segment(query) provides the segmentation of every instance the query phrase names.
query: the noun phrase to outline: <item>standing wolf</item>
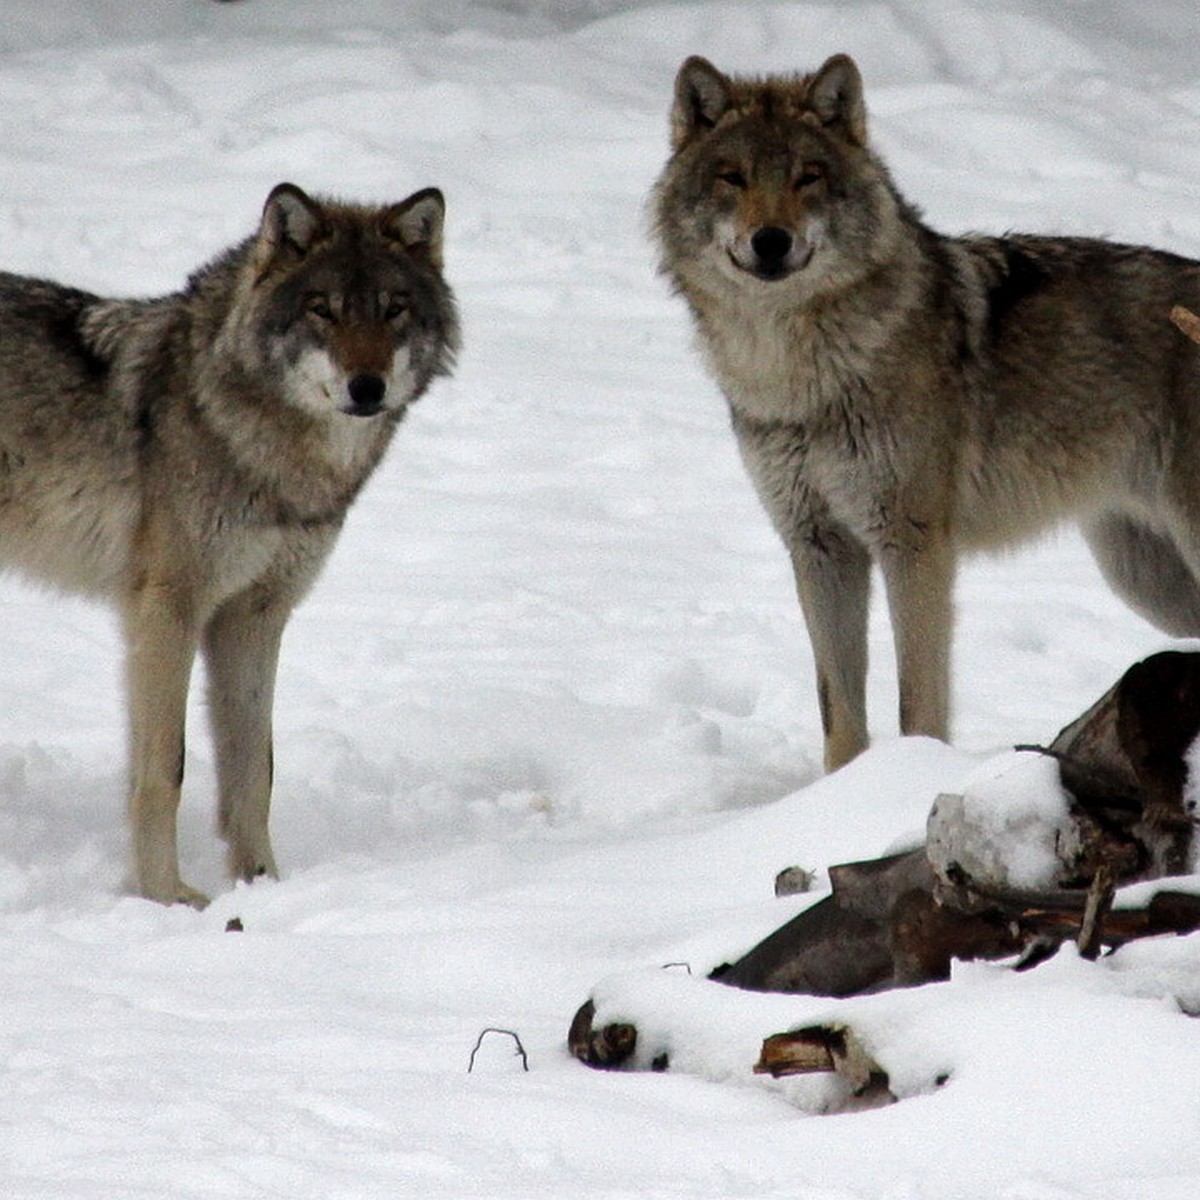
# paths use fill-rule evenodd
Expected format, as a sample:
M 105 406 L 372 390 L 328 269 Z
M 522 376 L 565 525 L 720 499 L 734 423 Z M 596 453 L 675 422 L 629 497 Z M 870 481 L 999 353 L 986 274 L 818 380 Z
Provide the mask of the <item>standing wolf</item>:
M 812 75 L 758 80 L 727 77 L 702 58 L 687 59 L 677 77 L 672 118 L 673 152 L 655 190 L 655 219 L 664 270 L 691 308 L 708 362 L 730 405 L 734 430 L 749 474 L 788 549 L 815 655 L 827 769 L 847 762 L 868 743 L 864 697 L 869 575 L 872 559 L 881 567 L 890 609 L 898 664 L 902 732 L 947 737 L 953 575 L 959 551 L 1007 545 L 1068 517 L 1077 518 L 1107 580 L 1133 608 L 1172 635 L 1200 635 L 1200 360 L 1167 320 L 1173 304 L 1200 300 L 1200 264 L 1154 250 L 1079 238 L 943 236 L 924 226 L 868 143 L 860 73 L 850 58 L 839 54 Z
M 56 586 L 116 601 L 125 627 L 131 756 L 131 814 L 137 886 L 146 898 L 202 906 L 207 899 L 179 879 L 176 820 L 183 766 L 185 709 L 192 662 L 199 647 L 207 666 L 219 788 L 219 820 L 232 876 L 246 880 L 277 873 L 267 829 L 272 770 L 271 707 L 279 641 L 290 612 L 317 575 L 353 500 L 376 466 L 408 406 L 449 366 L 458 337 L 454 301 L 441 273 L 442 195 L 431 188 L 389 207 L 369 208 L 319 201 L 284 183 L 267 197 L 259 232 L 196 273 L 180 293 L 148 301 L 110 301 L 48 282 L 0 275 L 0 561 Z

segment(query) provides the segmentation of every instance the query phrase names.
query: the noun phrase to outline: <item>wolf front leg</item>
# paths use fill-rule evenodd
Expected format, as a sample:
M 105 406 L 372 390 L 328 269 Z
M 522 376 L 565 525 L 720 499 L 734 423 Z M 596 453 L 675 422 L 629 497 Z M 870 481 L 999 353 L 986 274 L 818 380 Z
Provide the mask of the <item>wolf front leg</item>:
M 209 897 L 181 882 L 179 871 L 177 844 L 177 816 L 183 772 L 187 694 L 197 641 L 189 608 L 166 583 L 146 582 L 126 602 L 123 613 L 126 642 L 126 682 L 130 730 L 131 818 L 136 883 L 142 896 L 165 904 L 184 903 L 202 909 Z
M 219 798 L 219 828 L 228 848 L 228 868 L 232 878 L 248 881 L 265 876 L 278 877 L 269 835 L 269 813 L 273 767 L 272 734 L 272 707 L 280 640 L 293 604 L 255 588 L 228 601 L 215 614 L 204 631 L 203 646 L 208 677 L 210 715 L 216 749 Z
M 896 655 L 899 686 L 899 719 L 901 734 L 930 736 L 945 741 L 949 736 L 950 680 L 950 655 L 953 627 L 953 588 L 956 556 L 947 536 L 916 525 L 904 541 L 885 544 L 879 556 L 886 589 Z
M 824 766 L 831 772 L 859 754 L 868 744 L 865 698 L 870 570 L 869 552 L 848 532 L 832 525 L 805 529 L 790 545 L 797 590 L 813 650 L 817 674 L 818 696 L 824 735 Z

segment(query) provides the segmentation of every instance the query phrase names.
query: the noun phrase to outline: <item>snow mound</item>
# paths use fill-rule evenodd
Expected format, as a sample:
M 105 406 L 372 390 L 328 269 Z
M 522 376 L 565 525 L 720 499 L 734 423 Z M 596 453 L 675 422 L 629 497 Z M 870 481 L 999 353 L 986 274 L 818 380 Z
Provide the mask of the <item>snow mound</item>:
M 939 876 L 949 878 L 956 863 L 979 885 L 996 889 L 1049 889 L 1063 882 L 1059 876 L 1064 862 L 1071 862 L 1074 827 L 1069 818 L 1070 797 L 1061 784 L 1057 762 L 1051 757 L 1035 752 L 1014 752 L 996 756 L 978 767 L 964 782 L 961 794 L 943 793 L 937 797 L 928 819 L 927 844 L 930 860 Z

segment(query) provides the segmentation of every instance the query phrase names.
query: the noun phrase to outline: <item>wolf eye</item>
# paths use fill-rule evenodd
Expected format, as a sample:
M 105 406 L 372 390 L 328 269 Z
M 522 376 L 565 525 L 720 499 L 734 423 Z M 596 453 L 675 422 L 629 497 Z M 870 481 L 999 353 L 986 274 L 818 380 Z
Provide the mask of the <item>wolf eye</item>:
M 324 321 L 334 321 L 334 313 L 327 297 L 320 294 L 307 296 L 305 304 L 306 311 Z
M 740 190 L 744 189 L 748 186 L 746 178 L 742 172 L 733 169 L 718 172 L 717 179 L 735 188 Z
M 396 320 L 403 316 L 408 310 L 408 304 L 405 298 L 396 296 L 386 298 L 384 305 L 384 316 L 385 320 L 392 321 Z
M 826 170 L 824 164 L 817 162 L 810 162 L 803 165 L 800 173 L 797 177 L 794 185 L 796 190 L 801 190 L 821 181 L 826 177 Z

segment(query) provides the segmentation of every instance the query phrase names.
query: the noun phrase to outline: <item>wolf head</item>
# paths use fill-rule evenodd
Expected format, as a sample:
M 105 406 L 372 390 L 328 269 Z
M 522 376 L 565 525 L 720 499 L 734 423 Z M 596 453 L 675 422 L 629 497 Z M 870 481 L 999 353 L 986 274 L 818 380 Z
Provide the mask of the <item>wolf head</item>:
M 222 341 L 234 358 L 242 357 L 251 372 L 277 378 L 284 401 L 317 417 L 361 419 L 398 414 L 424 391 L 434 376 L 448 372 L 459 338 L 454 302 L 441 273 L 444 200 L 438 189 L 424 189 L 397 204 L 375 208 L 315 199 L 292 183 L 281 183 L 272 190 L 265 203 L 259 230 L 239 255 L 242 284 Z
M 677 75 L 671 121 L 673 153 L 656 189 L 655 225 L 663 250 L 663 268 L 683 285 L 713 285 L 718 278 L 737 287 L 786 288 L 787 283 L 814 290 L 850 279 L 882 252 L 890 217 L 900 203 L 883 166 L 868 148 L 862 82 L 856 64 L 846 55 L 836 55 L 812 75 L 750 79 L 727 77 L 702 57 L 688 58 Z

